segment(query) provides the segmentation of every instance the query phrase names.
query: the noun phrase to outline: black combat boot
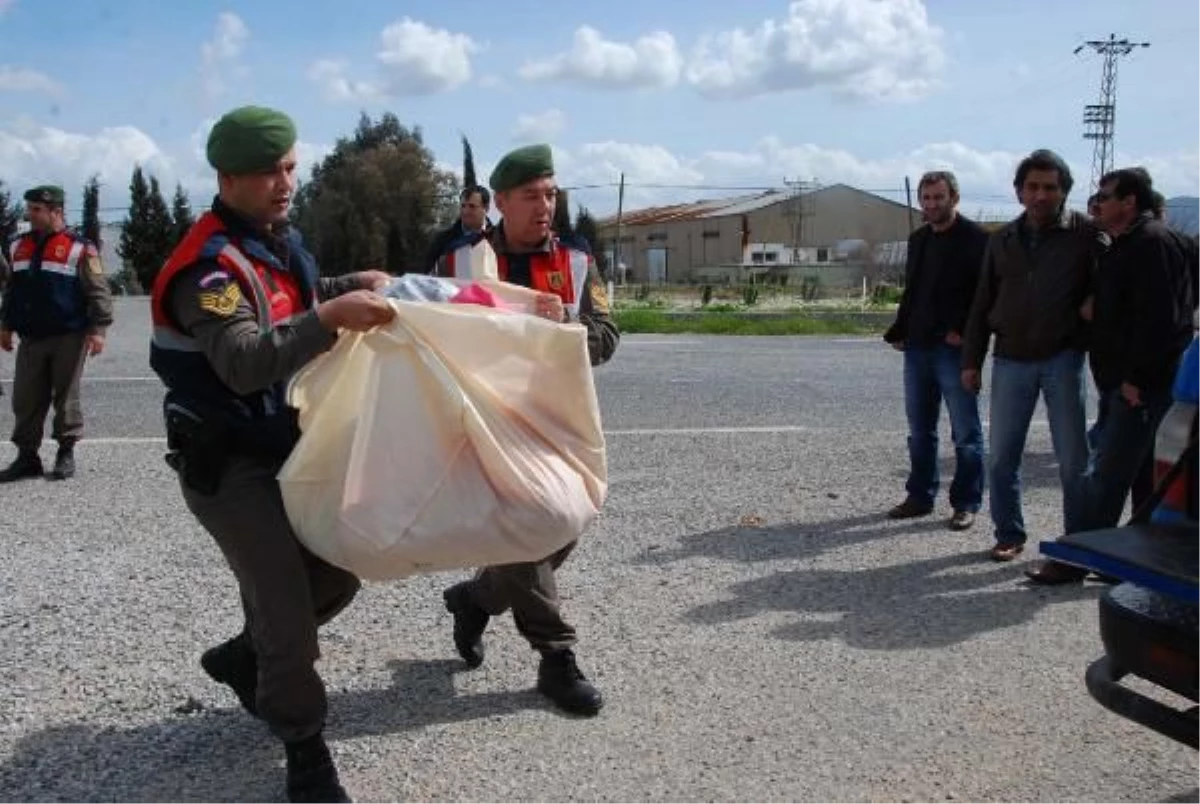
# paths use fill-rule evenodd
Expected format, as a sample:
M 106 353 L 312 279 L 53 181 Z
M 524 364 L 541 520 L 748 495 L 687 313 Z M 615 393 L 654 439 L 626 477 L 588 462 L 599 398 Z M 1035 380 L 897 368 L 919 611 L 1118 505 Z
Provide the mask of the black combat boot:
M 537 689 L 562 709 L 570 713 L 587 716 L 595 716 L 603 706 L 603 699 L 598 689 L 590 683 L 579 669 L 573 652 L 570 648 L 543 652 L 538 674 Z
M 75 463 L 73 451 L 73 443 L 69 442 L 63 442 L 58 448 L 53 468 L 47 477 L 52 480 L 64 480 L 73 477 L 75 473 Z
M 7 483 L 26 478 L 43 476 L 43 466 L 38 452 L 22 450 L 11 464 L 0 472 L 0 483 Z
M 319 733 L 303 740 L 285 743 L 287 762 L 287 772 L 286 789 L 288 800 L 292 802 L 351 802 L 350 798 L 340 782 L 336 768 L 322 734 Z
M 257 658 L 246 634 L 241 634 L 236 637 L 206 651 L 201 656 L 200 663 L 205 672 L 214 680 L 231 688 L 246 711 L 257 718 Z
M 490 618 L 489 614 L 469 599 L 469 582 L 463 582 L 446 589 L 443 594 L 446 607 L 454 616 L 453 637 L 457 651 L 470 668 L 477 668 L 482 664 L 485 654 L 482 637 Z

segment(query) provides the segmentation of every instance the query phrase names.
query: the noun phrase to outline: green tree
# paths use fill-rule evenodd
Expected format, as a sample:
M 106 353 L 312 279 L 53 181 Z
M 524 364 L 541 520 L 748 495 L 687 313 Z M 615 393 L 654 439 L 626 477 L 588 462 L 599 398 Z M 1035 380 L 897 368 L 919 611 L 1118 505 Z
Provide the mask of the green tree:
M 363 113 L 353 135 L 338 139 L 332 153 L 313 168 L 312 177 L 299 188 L 292 211 L 292 222 L 299 228 L 325 275 L 337 275 L 370 268 L 380 268 L 396 274 L 418 267 L 435 228 L 457 214 L 458 179 L 451 173 L 437 168 L 432 152 L 424 145 L 419 128 L 408 129 L 392 114 L 386 113 L 376 122 Z
M 578 210 L 574 226 L 576 237 L 586 241 L 596 262 L 597 268 L 602 276 L 607 276 L 608 267 L 607 262 L 607 257 L 601 243 L 598 226 L 594 217 L 587 208 L 581 206 Z
M 21 202 L 12 198 L 3 181 L 0 179 L 0 247 L 6 246 L 17 236 L 17 228 L 24 215 L 24 209 Z
M 83 192 L 83 203 L 81 221 L 79 229 L 80 234 L 94 244 L 97 248 L 101 248 L 101 226 L 99 218 L 99 196 L 100 186 L 97 175 L 92 175 L 86 183 Z
M 127 218 L 123 221 L 118 252 L 127 268 L 131 269 L 142 289 L 149 289 L 173 246 L 172 235 L 173 222 L 157 180 L 154 176 L 148 183 L 140 166 L 135 166 L 130 183 L 130 204 Z
M 172 247 L 179 243 L 195 222 L 195 217 L 192 211 L 188 195 L 180 183 L 177 183 L 172 201 L 171 214 L 172 231 L 171 238 Z

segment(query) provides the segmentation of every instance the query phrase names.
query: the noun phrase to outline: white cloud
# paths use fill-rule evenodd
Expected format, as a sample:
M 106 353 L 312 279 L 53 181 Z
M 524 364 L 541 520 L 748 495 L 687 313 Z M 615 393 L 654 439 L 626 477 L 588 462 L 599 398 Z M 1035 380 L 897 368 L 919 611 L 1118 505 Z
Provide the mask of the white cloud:
M 846 97 L 870 100 L 908 100 L 924 96 L 936 86 L 944 61 L 941 30 L 930 24 L 922 0 L 793 0 L 783 21 L 767 20 L 750 32 L 738 28 L 700 40 L 687 69 L 687 80 L 706 96 L 732 98 L 824 87 Z
M 231 75 L 238 75 L 242 73 L 238 60 L 249 37 L 249 30 L 240 17 L 230 12 L 222 12 L 217 19 L 216 29 L 212 38 L 201 45 L 201 76 L 206 97 L 210 100 L 216 100 L 224 94 Z
M 63 89 L 60 84 L 45 74 L 28 68 L 0 65 L 0 91 L 23 92 L 39 92 L 54 95 L 62 95 Z
M 380 34 L 381 48 L 376 54 L 380 77 L 372 82 L 348 78 L 348 62 L 343 59 L 319 59 L 309 67 L 308 76 L 321 90 L 323 97 L 331 101 L 374 101 L 405 96 L 426 95 L 452 90 L 468 82 L 472 75 L 471 54 L 481 49 L 469 36 L 431 27 L 406 17 L 385 27 Z M 486 76 L 480 83 L 490 85 L 499 79 Z
M 588 26 L 583 26 L 575 31 L 572 45 L 569 49 L 546 60 L 528 62 L 520 68 L 519 75 L 528 80 L 564 80 L 604 89 L 629 89 L 673 86 L 678 82 L 682 69 L 682 61 L 673 36 L 666 32 L 656 32 L 639 38 L 632 45 L 605 40 L 598 31 Z
M 405 18 L 386 27 L 381 34 L 383 48 L 376 56 L 384 67 L 386 91 L 392 96 L 432 94 L 453 89 L 467 82 L 471 76 L 470 54 L 478 50 L 479 46 L 468 36 L 430 27 L 424 23 Z
M 62 185 L 68 194 L 68 210 L 78 211 L 83 184 L 95 173 L 103 185 L 101 207 L 121 206 L 128 203 L 128 183 L 134 164 L 141 164 L 145 170 L 157 176 L 166 188 L 172 186 L 177 174 L 176 165 L 149 136 L 133 126 L 106 127 L 88 135 L 37 124 L 27 120 L 19 120 L 14 124 L 0 128 L 0 164 L 5 164 L 5 182 L 17 190 L 38 184 L 53 183 Z
M 626 179 L 626 208 L 681 203 L 702 198 L 717 198 L 751 191 L 732 188 L 782 188 L 782 179 L 803 179 L 823 185 L 842 183 L 904 203 L 904 177 L 910 178 L 914 195 L 918 178 L 926 170 L 949 169 L 957 175 L 963 196 L 962 210 L 966 215 L 1008 218 L 1019 212 L 1011 185 L 1015 168 L 1025 153 L 977 149 L 956 141 L 932 143 L 907 151 L 869 158 L 846 151 L 807 143 L 788 143 L 776 137 L 765 137 L 740 150 L 710 150 L 692 154 L 678 153 L 660 145 L 605 141 L 554 151 L 559 180 L 564 186 L 613 185 L 599 189 L 578 191 L 572 196 L 598 214 L 614 213 L 617 199 L 616 183 L 623 172 Z M 1156 187 L 1166 195 L 1196 194 L 1200 154 L 1181 152 L 1126 158 L 1118 154 L 1118 164 L 1143 164 L 1153 173 Z M 1071 165 L 1077 185 L 1069 201 L 1078 207 L 1086 196 L 1086 176 L 1091 164 L 1075 160 Z
M 206 119 L 193 131 L 186 145 L 174 150 L 165 149 L 146 133 L 133 126 L 103 128 L 93 132 L 67 131 L 22 118 L 0 127 L 0 163 L 5 166 L 4 183 L 12 190 L 19 191 L 38 184 L 55 183 L 64 187 L 68 196 L 67 206 L 70 217 L 79 215 L 83 185 L 91 175 L 98 175 L 101 185 L 101 217 L 105 220 L 121 220 L 129 203 L 128 184 L 135 165 L 140 165 L 147 174 L 157 177 L 168 200 L 176 182 L 181 183 L 189 195 L 194 209 L 206 208 L 216 189 L 216 176 L 205 157 L 205 144 L 214 119 Z M 308 179 L 312 166 L 332 150 L 331 145 L 299 141 L 296 146 L 301 179 Z
M 323 96 L 328 100 L 337 101 L 373 100 L 379 98 L 381 94 L 379 87 L 368 82 L 351 80 L 345 76 L 347 64 L 343 61 L 324 59 L 313 63 L 308 71 L 308 76 L 322 91 Z
M 512 133 L 512 139 L 517 142 L 525 143 L 549 141 L 555 139 L 565 130 L 567 122 L 566 116 L 560 109 L 551 109 L 535 114 L 522 114 L 518 116 L 517 121 Z

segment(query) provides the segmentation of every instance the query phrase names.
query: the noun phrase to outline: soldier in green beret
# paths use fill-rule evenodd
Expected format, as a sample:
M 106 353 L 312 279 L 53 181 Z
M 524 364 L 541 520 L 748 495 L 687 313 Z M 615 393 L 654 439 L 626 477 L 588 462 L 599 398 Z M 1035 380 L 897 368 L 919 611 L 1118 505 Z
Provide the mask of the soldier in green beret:
M 0 483 L 44 475 L 39 452 L 49 409 L 54 406 L 52 437 L 59 443 L 54 465 L 46 477 L 62 481 L 75 475 L 74 445 L 83 435 L 83 419 L 79 388 L 86 356 L 102 353 L 107 328 L 112 324 L 112 299 L 96 245 L 66 227 L 64 212 L 65 193 L 60 186 L 44 185 L 29 189 L 24 195 L 30 229 L 10 245 L 11 271 L 0 316 L 0 349 L 11 352 L 18 337 L 12 404 L 15 420 L 12 440 L 18 450 L 17 458 L 0 473 Z
M 332 279 L 320 277 L 317 264 L 287 220 L 296 183 L 295 125 L 283 112 L 254 106 L 232 110 L 213 125 L 206 154 L 218 176 L 219 195 L 173 251 L 153 285 L 151 365 L 168 389 L 164 403 L 170 464 L 179 472 L 184 502 L 218 544 L 237 581 L 247 620 L 240 634 L 202 654 L 200 665 L 213 680 L 229 686 L 247 711 L 261 718 L 286 747 L 286 793 L 292 801 L 348 801 L 323 736 L 327 705 L 326 689 L 313 664 L 319 655 L 317 629 L 350 604 L 360 586 L 357 577 L 318 558 L 297 541 L 283 505 L 276 476 L 299 436 L 295 413 L 287 404 L 285 383 L 300 368 L 333 346 L 340 330 L 364 331 L 392 319 L 392 306 L 374 291 L 389 281 L 389 275 L 374 270 Z
M 489 236 L 502 280 L 544 292 L 543 316 L 585 325 L 588 335 L 588 349 L 593 366 L 610 360 L 620 336 L 609 312 L 608 301 L 591 254 L 574 241 L 562 241 L 552 230 L 558 192 L 550 146 L 534 145 L 512 151 L 501 159 L 489 177 L 503 219 Z M 579 670 L 574 652 L 576 633 L 562 615 L 554 573 L 575 547 L 574 543 L 541 561 L 483 568 L 470 580 L 452 586 L 443 592 L 446 606 L 454 615 L 453 639 L 457 650 L 469 667 L 478 667 L 484 659 L 483 634 L 491 618 L 511 609 L 518 630 L 540 655 L 537 688 L 559 707 L 571 713 L 589 716 L 599 713 L 603 703 L 602 695 Z

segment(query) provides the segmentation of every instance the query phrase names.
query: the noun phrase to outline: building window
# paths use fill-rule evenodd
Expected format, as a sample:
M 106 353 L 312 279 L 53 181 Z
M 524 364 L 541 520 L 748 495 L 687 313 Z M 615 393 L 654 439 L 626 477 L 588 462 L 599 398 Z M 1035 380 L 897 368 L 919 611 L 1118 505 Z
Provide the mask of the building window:
M 764 254 L 765 262 L 769 263 L 773 263 L 777 262 L 777 257 L 778 255 L 774 252 L 767 252 Z
M 705 239 L 720 239 L 720 230 L 704 230 L 701 236 Z
M 817 262 L 822 263 L 829 261 L 829 255 L 828 248 L 817 248 Z
M 656 232 L 648 234 L 646 240 L 652 242 L 663 241 L 667 241 L 667 234 L 664 232 Z

